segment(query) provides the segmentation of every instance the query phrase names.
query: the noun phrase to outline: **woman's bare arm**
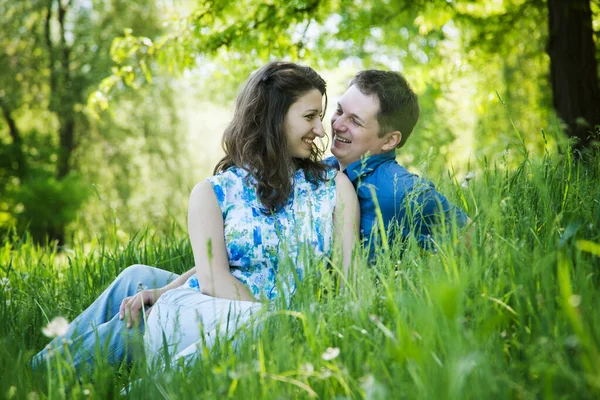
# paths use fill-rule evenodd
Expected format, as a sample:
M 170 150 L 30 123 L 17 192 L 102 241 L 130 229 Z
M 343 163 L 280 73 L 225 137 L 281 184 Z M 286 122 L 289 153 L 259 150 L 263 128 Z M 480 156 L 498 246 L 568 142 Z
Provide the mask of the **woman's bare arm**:
M 207 181 L 203 181 L 195 186 L 190 196 L 188 215 L 188 229 L 196 266 L 196 272 L 202 293 L 210 296 L 235 300 L 258 301 L 252 295 L 244 284 L 231 275 L 224 239 L 224 224 L 220 207 L 211 184 Z
M 348 278 L 351 270 L 353 259 L 352 255 L 358 232 L 360 221 L 360 212 L 356 193 L 352 184 L 345 174 L 339 172 L 336 177 L 336 206 L 334 214 L 334 238 L 340 241 L 342 252 L 342 263 L 344 275 Z M 357 271 L 354 271 L 353 278 L 355 277 Z

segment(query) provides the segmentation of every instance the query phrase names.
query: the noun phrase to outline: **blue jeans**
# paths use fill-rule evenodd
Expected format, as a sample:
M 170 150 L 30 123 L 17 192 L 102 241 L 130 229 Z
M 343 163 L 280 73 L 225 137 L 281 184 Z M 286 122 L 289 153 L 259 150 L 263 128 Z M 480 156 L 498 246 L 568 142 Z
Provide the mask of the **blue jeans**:
M 125 269 L 97 299 L 90 306 L 71 322 L 66 335 L 55 339 L 31 360 L 32 369 L 37 370 L 44 368 L 47 358 L 57 353 L 64 354 L 65 348 L 69 350 L 75 369 L 79 371 L 90 368 L 93 364 L 95 355 L 99 351 L 103 358 L 111 363 L 130 362 L 135 353 L 131 345 L 137 340 L 141 343 L 144 331 L 143 318 L 140 318 L 140 327 L 126 328 L 126 320 L 120 320 L 119 315 L 120 306 L 123 299 L 136 294 L 140 285 L 147 289 L 163 287 L 179 276 L 171 272 L 143 265 L 132 265 Z

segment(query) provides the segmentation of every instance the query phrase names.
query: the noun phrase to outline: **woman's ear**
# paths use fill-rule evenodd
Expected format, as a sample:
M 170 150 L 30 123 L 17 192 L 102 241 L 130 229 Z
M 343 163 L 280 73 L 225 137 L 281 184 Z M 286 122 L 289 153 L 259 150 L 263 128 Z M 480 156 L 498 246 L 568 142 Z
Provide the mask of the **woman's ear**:
M 389 151 L 395 148 L 400 144 L 402 137 L 402 135 L 400 131 L 392 131 L 386 135 L 386 139 L 382 148 L 383 151 Z

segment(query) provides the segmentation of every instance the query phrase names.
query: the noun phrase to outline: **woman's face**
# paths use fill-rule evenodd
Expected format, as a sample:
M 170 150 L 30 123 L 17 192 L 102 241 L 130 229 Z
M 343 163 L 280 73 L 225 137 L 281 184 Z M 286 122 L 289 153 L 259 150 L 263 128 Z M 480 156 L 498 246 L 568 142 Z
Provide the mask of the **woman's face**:
M 287 146 L 288 154 L 294 158 L 309 158 L 314 144 L 313 142 L 315 138 L 324 136 L 324 131 L 321 118 L 322 108 L 322 95 L 318 89 L 313 89 L 307 92 L 291 105 L 285 117 L 283 129 L 287 142 Z

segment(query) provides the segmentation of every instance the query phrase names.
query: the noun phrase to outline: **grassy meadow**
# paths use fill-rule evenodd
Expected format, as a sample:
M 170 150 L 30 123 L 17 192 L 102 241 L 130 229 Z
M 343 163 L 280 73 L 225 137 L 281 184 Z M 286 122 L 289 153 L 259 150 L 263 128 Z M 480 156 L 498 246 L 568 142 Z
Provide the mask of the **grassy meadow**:
M 477 224 L 468 248 L 460 234 L 442 243 L 437 254 L 421 251 L 415 241 L 394 245 L 371 266 L 359 264 L 357 284 L 339 290 L 337 272 L 325 271 L 308 279 L 295 298 L 292 311 L 277 306 L 264 315 L 263 329 L 252 334 L 236 348 L 224 340 L 204 352 L 195 366 L 158 372 L 141 360 L 130 366 L 111 366 L 100 360 L 89 375 L 77 376 L 64 360 L 53 363 L 47 374 L 35 375 L 28 370 L 26 361 L 49 342 L 40 330 L 56 315 L 71 320 L 87 307 L 126 266 L 141 263 L 183 273 L 194 263 L 185 232 L 175 226 L 170 236 L 154 236 L 142 231 L 125 242 L 119 238 L 117 227 L 104 238 L 61 251 L 38 247 L 26 238 L 7 233 L 0 257 L 0 398 L 109 398 L 123 395 L 134 398 L 271 399 L 303 398 L 370 399 L 539 399 L 600 399 L 600 248 L 600 157 L 594 157 L 581 164 L 565 153 L 536 157 L 522 154 L 518 167 L 508 166 L 505 160 L 481 160 L 470 166 L 477 173 L 468 183 L 450 173 L 434 179 L 438 189 L 467 212 Z

